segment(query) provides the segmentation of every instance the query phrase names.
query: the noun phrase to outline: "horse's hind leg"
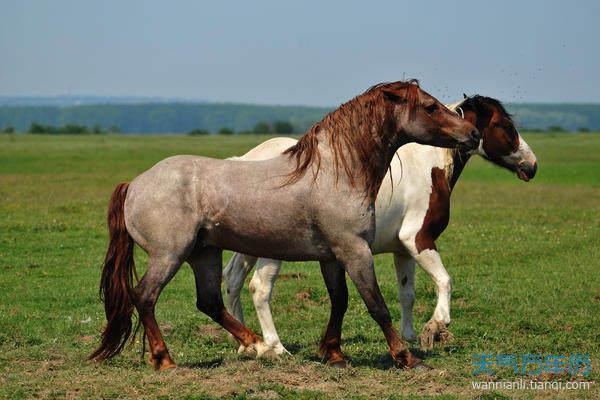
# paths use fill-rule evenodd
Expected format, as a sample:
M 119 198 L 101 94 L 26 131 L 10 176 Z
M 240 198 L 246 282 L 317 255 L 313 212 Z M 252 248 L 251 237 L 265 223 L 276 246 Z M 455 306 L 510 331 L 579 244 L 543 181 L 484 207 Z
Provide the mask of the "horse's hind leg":
M 204 248 L 196 248 L 194 252 L 188 257 L 188 261 L 191 266 L 194 273 L 197 293 L 197 308 L 203 312 L 233 335 L 248 352 L 252 353 L 256 352 L 258 356 L 266 355 L 270 350 L 257 335 L 234 317 L 225 309 L 221 291 L 222 269 L 222 249 L 213 247 L 206 247 Z
M 177 366 L 171 358 L 155 318 L 155 305 L 162 290 L 175 274 L 181 265 L 180 261 L 168 257 L 162 258 L 150 256 L 148 270 L 134 290 L 135 296 L 134 302 L 139 314 L 140 320 L 143 324 L 150 348 L 151 356 L 149 360 L 157 370 L 163 370 Z
M 271 311 L 270 304 L 271 296 L 276 278 L 277 279 L 281 265 L 281 261 L 267 258 L 260 258 L 257 263 L 255 272 L 250 282 L 249 287 L 257 314 L 265 343 L 269 346 L 274 349 L 275 353 L 280 354 L 289 353 L 282 344 L 275 327 Z
M 257 258 L 255 257 L 239 253 L 234 253 L 223 272 L 223 279 L 225 284 L 228 310 L 241 322 L 244 322 L 243 311 L 241 301 L 241 291 L 244 285 L 245 280 L 247 276 L 257 262 Z
M 403 339 L 411 342 L 416 340 L 416 335 L 413 326 L 413 309 L 415 298 L 414 280 L 415 276 L 415 261 L 412 256 L 396 253 L 394 255 L 394 261 L 398 283 L 398 288 L 399 300 L 402 309 L 401 322 L 401 331 Z
M 342 368 L 346 366 L 346 359 L 341 350 L 341 332 L 344 315 L 347 309 L 348 303 L 348 291 L 345 279 L 345 272 L 341 265 L 336 262 L 321 262 L 321 271 L 324 278 L 331 302 L 331 308 L 330 317 L 326 331 L 320 343 L 319 355 L 327 359 L 327 363 L 333 367 Z

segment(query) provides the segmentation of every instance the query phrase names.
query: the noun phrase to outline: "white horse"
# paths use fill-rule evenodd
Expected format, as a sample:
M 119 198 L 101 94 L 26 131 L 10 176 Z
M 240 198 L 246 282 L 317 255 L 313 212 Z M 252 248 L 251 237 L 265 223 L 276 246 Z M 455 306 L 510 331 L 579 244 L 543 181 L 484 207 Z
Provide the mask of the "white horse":
M 404 340 L 415 341 L 417 337 L 413 328 L 414 283 L 415 261 L 432 277 L 437 289 L 437 304 L 432 317 L 426 324 L 420 337 L 422 348 L 431 348 L 436 340 L 443 342 L 450 339 L 451 335 L 447 328 L 451 321 L 450 311 L 451 279 L 436 248 L 435 241 L 447 226 L 449 218 L 451 191 L 471 154 L 478 154 L 486 159 L 515 172 L 520 179 L 527 181 L 535 176 L 537 161 L 535 155 L 516 129 L 510 116 L 498 100 L 481 96 L 465 97 L 464 101 L 448 106 L 458 112 L 477 127 L 483 135 L 479 148 L 474 151 L 447 149 L 417 144 L 407 144 L 398 150 L 382 183 L 376 201 L 376 233 L 372 248 L 373 254 L 393 253 L 398 282 L 400 304 L 402 309 L 401 332 Z M 256 269 L 249 286 L 265 341 L 279 354 L 287 352 L 280 340 L 274 325 L 269 304 L 273 287 L 281 266 L 281 260 L 254 257 L 237 253 L 231 259 L 223 273 L 226 284 L 228 308 L 236 318 L 243 322 L 243 313 L 240 301 L 240 292 L 246 277 L 256 263 Z M 273 138 L 259 145 L 241 157 L 233 158 L 240 160 L 263 160 L 277 156 L 297 142 L 293 138 Z

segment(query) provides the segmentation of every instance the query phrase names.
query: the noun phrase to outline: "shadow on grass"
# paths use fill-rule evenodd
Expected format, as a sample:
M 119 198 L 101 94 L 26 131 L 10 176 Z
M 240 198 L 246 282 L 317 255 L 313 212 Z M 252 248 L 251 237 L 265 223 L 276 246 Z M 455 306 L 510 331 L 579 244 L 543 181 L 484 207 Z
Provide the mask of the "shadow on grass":
M 367 367 L 382 370 L 387 370 L 397 368 L 390 354 L 386 352 L 387 353 L 371 354 L 364 353 L 356 356 L 352 356 L 346 353 L 345 354 L 348 358 L 350 364 L 354 367 Z M 444 356 L 440 353 L 441 349 L 425 350 L 411 346 L 410 350 L 413 354 L 421 359 L 426 365 L 428 360 L 435 359 Z M 357 335 L 352 338 L 342 342 L 342 351 L 345 343 L 363 343 L 367 340 L 362 341 L 362 335 Z M 305 356 L 303 358 L 308 361 L 325 363 L 325 361 L 316 354 Z M 448 349 L 447 345 L 444 350 Z
M 191 362 L 179 364 L 181 367 L 193 369 L 209 369 L 219 367 L 223 365 L 224 363 L 224 359 L 222 358 L 217 358 L 212 360 L 199 362 Z

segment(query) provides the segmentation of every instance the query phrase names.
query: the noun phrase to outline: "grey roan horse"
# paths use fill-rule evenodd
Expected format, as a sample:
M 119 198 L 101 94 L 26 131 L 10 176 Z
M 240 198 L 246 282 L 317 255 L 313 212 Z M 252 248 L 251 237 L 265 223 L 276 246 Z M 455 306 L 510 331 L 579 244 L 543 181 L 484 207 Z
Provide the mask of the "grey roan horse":
M 371 315 L 384 332 L 392 356 L 399 367 L 416 367 L 421 361 L 411 354 L 396 332 L 375 278 L 371 246 L 375 232 L 374 199 L 396 150 L 405 143 L 414 142 L 446 147 L 460 146 L 474 149 L 479 144 L 479 133 L 473 125 L 457 116 L 420 88 L 415 81 L 376 85 L 331 113 L 313 127 L 291 148 L 282 155 L 266 161 L 246 162 L 213 159 L 194 156 L 174 156 L 160 162 L 128 183 L 119 184 L 114 191 L 109 206 L 108 218 L 110 241 L 102 273 L 100 289 L 108 322 L 102 334 L 101 346 L 89 357 L 99 360 L 112 357 L 121 351 L 132 332 L 132 315 L 135 307 L 147 336 L 151 353 L 150 362 L 160 371 L 174 366 L 155 318 L 155 305 L 161 291 L 186 260 L 195 274 L 198 308 L 232 334 L 248 352 L 260 356 L 271 350 L 258 336 L 226 311 L 221 295 L 222 251 L 227 249 L 255 256 L 297 261 L 318 260 L 331 300 L 330 320 L 319 350 L 331 365 L 342 366 L 346 364 L 340 346 L 342 320 L 347 307 L 347 289 L 344 277 L 344 270 L 356 286 Z M 148 270 L 134 288 L 135 269 L 133 259 L 134 242 L 149 254 Z

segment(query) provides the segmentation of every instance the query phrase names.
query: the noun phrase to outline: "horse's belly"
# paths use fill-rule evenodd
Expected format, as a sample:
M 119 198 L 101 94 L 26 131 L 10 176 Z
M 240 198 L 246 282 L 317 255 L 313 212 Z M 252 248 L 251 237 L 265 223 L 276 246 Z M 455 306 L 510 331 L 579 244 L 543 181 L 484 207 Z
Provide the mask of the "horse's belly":
M 324 244 L 322 240 L 318 240 L 316 233 L 308 231 L 285 231 L 273 232 L 273 227 L 267 232 L 263 233 L 254 229 L 236 229 L 227 225 L 219 224 L 200 233 L 199 239 L 204 244 L 255 256 L 292 261 L 325 260 L 333 257 L 330 248 Z
M 402 244 L 397 235 L 393 236 L 394 235 L 388 235 L 384 238 L 387 240 L 380 239 L 375 241 L 374 242 L 371 247 L 373 254 L 394 253 L 402 253 L 404 249 Z

